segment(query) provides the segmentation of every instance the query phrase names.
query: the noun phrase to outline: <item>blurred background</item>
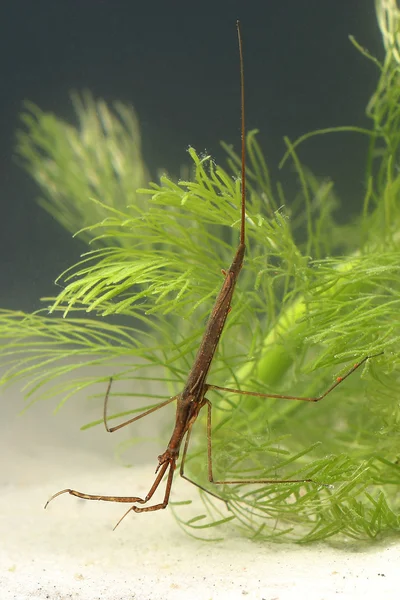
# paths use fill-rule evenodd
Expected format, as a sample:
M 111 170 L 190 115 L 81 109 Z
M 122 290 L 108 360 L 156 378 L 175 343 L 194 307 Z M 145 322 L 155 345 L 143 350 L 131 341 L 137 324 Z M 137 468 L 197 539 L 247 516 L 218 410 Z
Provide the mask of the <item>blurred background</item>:
M 295 191 L 296 182 L 289 165 L 280 173 L 277 166 L 285 150 L 283 135 L 293 139 L 313 129 L 343 125 L 369 126 L 364 111 L 379 73 L 349 42 L 349 34 L 380 59 L 383 55 L 381 35 L 376 22 L 374 0 L 303 0 L 192 2 L 140 2 L 129 0 L 4 0 L 0 4 L 0 203 L 0 307 L 30 311 L 40 308 L 40 297 L 57 294 L 54 281 L 87 247 L 68 233 L 35 203 L 40 190 L 15 161 L 15 135 L 25 99 L 75 125 L 77 120 L 69 98 L 70 91 L 87 89 L 108 102 L 118 100 L 133 105 L 140 119 L 145 160 L 154 178 L 160 166 L 177 175 L 182 165 L 189 162 L 186 150 L 189 144 L 224 161 L 220 139 L 239 147 L 240 131 L 239 65 L 235 21 L 241 19 L 244 49 L 248 129 L 257 128 L 273 174 Z M 225 546 L 190 546 L 168 511 L 142 519 L 130 519 L 112 536 L 111 529 L 121 515 L 121 507 L 102 503 L 87 503 L 65 496 L 43 511 L 43 504 L 52 493 L 68 485 L 93 493 L 147 493 L 156 463 L 160 430 L 173 415 L 173 408 L 142 421 L 132 434 L 127 427 L 115 440 L 100 427 L 81 433 L 79 425 L 99 416 L 98 405 L 87 401 L 85 392 L 78 394 L 50 423 L 48 403 L 40 403 L 21 418 L 16 413 L 24 407 L 20 386 L 0 391 L 4 395 L 0 452 L 3 457 L 0 508 L 0 580 L 3 598 L 26 597 L 27 589 L 38 598 L 53 597 L 56 590 L 75 592 L 77 598 L 116 598 L 126 588 L 142 599 L 153 589 L 153 598 L 176 598 L 175 590 L 187 590 L 189 580 L 199 598 L 219 597 L 215 585 L 252 598 L 289 592 L 281 598 L 300 597 L 303 589 L 310 598 L 373 597 L 394 591 L 400 554 L 393 541 L 380 555 L 353 552 L 351 563 L 338 551 L 294 549 L 249 545 L 242 539 Z M 346 211 L 356 211 L 362 201 L 366 139 L 350 133 L 310 139 L 300 150 L 300 159 L 318 176 L 332 176 Z M 112 451 L 116 444 L 138 434 L 153 437 L 128 454 L 137 471 L 125 470 L 113 460 Z M 183 494 L 175 497 L 185 500 L 195 489 L 176 478 L 174 492 L 182 485 Z M 140 470 L 139 463 L 146 460 L 152 464 Z
M 59 273 L 76 261 L 85 246 L 67 233 L 35 203 L 38 188 L 17 164 L 14 154 L 15 134 L 24 100 L 29 100 L 73 124 L 77 121 L 69 99 L 69 91 L 86 89 L 109 102 L 118 100 L 135 106 L 141 125 L 145 158 L 154 178 L 160 166 L 177 175 L 181 165 L 190 163 L 186 152 L 189 143 L 200 152 L 206 150 L 218 161 L 224 160 L 220 139 L 238 146 L 240 133 L 239 69 L 235 21 L 241 19 L 244 46 L 247 105 L 247 127 L 261 129 L 260 139 L 273 172 L 295 190 L 295 182 L 289 166 L 277 174 L 277 165 L 284 152 L 283 135 L 293 139 L 312 129 L 347 124 L 363 126 L 369 124 L 363 112 L 376 83 L 377 72 L 374 66 L 357 52 L 347 38 L 350 33 L 373 54 L 383 57 L 382 44 L 372 0 L 353 0 L 349 2 L 332 2 L 328 0 L 281 0 L 277 2 L 203 2 L 197 5 L 186 2 L 133 2 L 129 0 L 3 0 L 0 9 L 0 51 L 1 61 L 0 112 L 1 126 L 0 149 L 0 190 L 1 208 L 0 231 L 0 303 L 2 307 L 29 311 L 41 306 L 38 298 L 58 292 L 53 283 Z M 366 138 L 351 133 L 312 139 L 301 148 L 300 159 L 319 176 L 332 176 L 346 209 L 356 208 L 362 200 Z

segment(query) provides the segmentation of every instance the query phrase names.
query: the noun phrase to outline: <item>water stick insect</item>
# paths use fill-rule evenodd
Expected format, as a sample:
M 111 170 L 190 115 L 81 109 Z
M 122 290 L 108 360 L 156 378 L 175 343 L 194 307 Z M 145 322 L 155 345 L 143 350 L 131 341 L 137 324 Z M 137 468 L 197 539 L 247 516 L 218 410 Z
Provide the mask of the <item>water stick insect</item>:
M 207 445 L 208 479 L 211 484 L 243 484 L 318 483 L 311 479 L 254 479 L 226 480 L 222 481 L 214 479 L 212 464 L 212 404 L 206 396 L 209 390 L 213 390 L 257 397 L 293 400 L 315 403 L 324 398 L 372 356 L 367 356 L 350 368 L 342 377 L 338 378 L 324 393 L 316 397 L 303 397 L 238 390 L 208 383 L 207 378 L 230 308 L 237 280 L 243 264 L 246 247 L 245 241 L 246 225 L 246 162 L 245 129 L 244 75 L 242 41 L 240 25 L 237 21 L 240 66 L 241 114 L 241 201 L 240 238 L 232 263 L 228 269 L 222 271 L 224 278 L 223 283 L 205 327 L 204 333 L 192 367 L 188 375 L 183 391 L 141 414 L 114 427 L 109 427 L 107 421 L 107 406 L 112 380 L 110 380 L 104 403 L 104 422 L 106 430 L 111 433 L 131 424 L 176 400 L 176 413 L 174 429 L 165 452 L 159 456 L 155 480 L 144 498 L 136 496 L 109 496 L 84 493 L 70 488 L 59 491 L 48 500 L 45 507 L 55 498 L 66 493 L 83 499 L 132 504 L 115 526 L 117 526 L 131 511 L 137 513 L 150 512 L 166 508 L 169 501 L 174 474 L 182 444 L 183 448 L 179 475 L 204 491 L 222 500 L 218 495 L 187 477 L 184 471 L 185 460 L 193 426 L 201 410 L 206 406 L 207 414 Z M 165 491 L 163 501 L 155 504 L 149 503 L 162 481 L 166 475 Z

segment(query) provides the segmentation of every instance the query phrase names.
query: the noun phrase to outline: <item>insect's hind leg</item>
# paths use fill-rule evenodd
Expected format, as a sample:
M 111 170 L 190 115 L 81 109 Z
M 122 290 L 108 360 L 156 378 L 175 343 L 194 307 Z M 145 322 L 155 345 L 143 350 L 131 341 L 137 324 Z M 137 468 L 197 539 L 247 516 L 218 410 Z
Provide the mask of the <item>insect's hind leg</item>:
M 293 400 L 314 403 L 316 403 L 320 401 L 330 394 L 333 390 L 339 386 L 368 360 L 379 356 L 383 354 L 383 351 L 374 354 L 366 356 L 347 370 L 344 375 L 337 377 L 333 384 L 330 386 L 322 393 L 318 396 L 310 397 L 306 397 L 268 393 L 255 392 L 230 388 L 209 384 L 207 384 L 208 388 L 226 392 L 255 397 L 264 398 L 271 398 L 287 400 Z

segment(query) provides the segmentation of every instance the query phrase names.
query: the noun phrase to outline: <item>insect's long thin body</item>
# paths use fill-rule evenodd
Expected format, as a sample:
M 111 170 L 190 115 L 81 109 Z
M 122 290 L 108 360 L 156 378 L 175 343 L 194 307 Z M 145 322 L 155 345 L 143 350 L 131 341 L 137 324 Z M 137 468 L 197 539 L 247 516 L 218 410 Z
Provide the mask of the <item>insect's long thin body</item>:
M 177 402 L 175 424 L 170 440 L 164 453 L 159 456 L 155 479 L 145 498 L 134 496 L 111 496 L 88 494 L 68 488 L 53 495 L 46 504 L 59 495 L 66 493 L 84 499 L 123 503 L 128 503 L 132 505 L 117 524 L 130 512 L 144 512 L 162 509 L 168 505 L 174 472 L 182 443 L 186 436 L 180 468 L 180 475 L 203 490 L 222 500 L 218 495 L 188 478 L 184 473 L 184 465 L 192 428 L 202 407 L 207 406 L 207 440 L 208 478 L 211 483 L 221 484 L 252 483 L 303 483 L 313 481 L 309 479 L 275 480 L 235 480 L 219 481 L 214 479 L 212 468 L 211 421 L 211 403 L 206 397 L 207 390 L 211 389 L 265 398 L 273 398 L 317 402 L 326 396 L 370 357 L 366 357 L 352 367 L 322 394 L 316 397 L 301 397 L 262 393 L 225 388 L 207 383 L 207 378 L 231 305 L 232 298 L 245 255 L 246 195 L 245 128 L 244 103 L 244 77 L 242 44 L 239 21 L 237 27 L 239 46 L 241 81 L 241 153 L 242 157 L 241 178 L 241 219 L 239 244 L 229 269 L 223 272 L 224 281 L 208 320 L 198 351 L 182 392 L 137 416 L 114 427 L 109 427 L 107 420 L 107 409 L 111 380 L 107 389 L 104 406 L 104 421 L 107 432 L 113 432 L 144 417 L 176 400 Z M 161 502 L 145 506 L 152 498 L 167 473 L 164 497 Z
M 231 265 L 228 270 L 223 272 L 225 278 L 207 323 L 200 346 L 182 393 L 177 396 L 176 421 L 169 443 L 165 452 L 158 457 L 157 477 L 145 498 L 96 495 L 82 493 L 71 489 L 62 490 L 51 497 L 45 506 L 57 496 L 66 493 L 85 499 L 142 504 L 146 504 L 151 498 L 156 490 L 169 466 L 169 471 L 164 499 L 162 503 L 150 506 L 132 506 L 130 510 L 137 512 L 156 510 L 167 507 L 169 498 L 173 474 L 178 458 L 181 445 L 186 434 L 190 435 L 190 430 L 202 407 L 208 402 L 205 398 L 207 388 L 206 379 L 231 306 L 231 302 L 238 276 L 242 267 L 245 251 L 245 201 L 246 197 L 245 184 L 245 130 L 244 107 L 244 77 L 242 43 L 239 21 L 237 22 L 240 62 L 241 88 L 241 138 L 242 158 L 241 181 L 241 216 L 240 241 Z M 112 432 L 149 414 L 158 408 L 164 406 L 175 398 L 170 399 L 138 416 L 115 427 L 108 427 L 106 413 L 108 398 L 111 385 L 111 380 L 106 395 L 104 411 L 104 420 L 107 431 Z
M 202 340 L 183 392 L 182 398 L 200 391 L 199 402 L 201 402 L 204 385 L 221 335 L 224 327 L 239 274 L 243 264 L 245 248 L 246 202 L 246 180 L 245 122 L 244 72 L 242 42 L 239 22 L 237 22 L 238 41 L 239 47 L 241 90 L 241 210 L 240 241 L 231 265 L 227 271 L 223 271 L 225 279 L 208 320 Z
M 223 272 L 225 278 L 206 325 L 202 340 L 182 393 L 177 398 L 176 419 L 175 426 L 168 445 L 166 451 L 158 457 L 160 467 L 167 462 L 175 467 L 181 444 L 185 435 L 190 435 L 190 430 L 202 407 L 208 402 L 205 398 L 205 394 L 208 388 L 206 379 L 231 306 L 231 301 L 239 274 L 243 264 L 245 249 L 245 134 L 244 107 L 244 76 L 242 46 L 239 21 L 237 25 L 239 45 L 241 80 L 241 90 L 242 122 L 241 128 L 242 148 L 241 214 L 240 241 L 231 265 L 228 270 Z

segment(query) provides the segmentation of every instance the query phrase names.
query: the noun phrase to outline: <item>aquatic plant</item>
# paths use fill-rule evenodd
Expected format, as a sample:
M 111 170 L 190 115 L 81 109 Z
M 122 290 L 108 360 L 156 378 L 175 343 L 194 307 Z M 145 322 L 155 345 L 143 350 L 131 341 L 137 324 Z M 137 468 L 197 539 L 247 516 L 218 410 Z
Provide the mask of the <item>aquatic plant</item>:
M 215 384 L 285 394 L 314 396 L 363 356 L 384 351 L 318 405 L 212 393 L 214 467 L 219 478 L 311 478 L 325 485 L 227 485 L 217 491 L 229 502 L 230 512 L 218 500 L 201 492 L 206 512 L 193 518 L 178 501 L 172 507 L 180 524 L 193 535 L 215 535 L 215 527 L 228 521 L 251 537 L 309 542 L 337 536 L 369 540 L 399 530 L 399 455 L 397 447 L 400 418 L 398 398 L 400 279 L 400 239 L 399 174 L 400 114 L 399 12 L 394 2 L 377 2 L 377 12 L 387 52 L 382 64 L 352 39 L 354 44 L 380 73 L 377 88 L 367 107 L 371 129 L 348 127 L 320 130 L 293 142 L 286 138 L 287 151 L 282 164 L 291 160 L 297 172 L 300 192 L 296 203 L 286 199 L 282 185 L 273 183 L 255 131 L 247 134 L 248 174 L 247 234 L 249 250 L 209 381 Z M 229 265 L 238 236 L 239 204 L 238 156 L 230 146 L 224 145 L 229 161 L 225 169 L 190 149 L 191 175 L 184 181 L 165 176 L 150 185 L 140 150 L 140 138 L 134 111 L 118 103 L 113 110 L 87 94 L 73 97 L 80 123 L 77 129 L 29 104 L 22 117 L 25 128 L 18 133 L 18 154 L 42 190 L 42 204 L 64 227 L 89 243 L 82 260 L 60 276 L 61 293 L 45 302 L 47 308 L 33 314 L 0 310 L 0 362 L 6 369 L 0 384 L 22 382 L 28 403 L 62 394 L 59 407 L 77 391 L 108 380 L 159 380 L 165 383 L 165 396 L 146 395 L 148 404 L 111 417 L 137 413 L 181 389 L 202 334 L 202 327 L 221 283 L 220 268 Z M 365 176 L 365 193 L 358 215 L 343 225 L 334 221 L 338 203 L 331 181 L 319 179 L 300 163 L 299 149 L 310 137 L 330 133 L 339 135 L 345 132 L 364 135 L 368 146 Z M 205 431 L 199 421 L 186 468 L 193 478 L 207 488 Z M 105 375 L 91 374 L 90 368 L 103 364 Z M 102 424 L 101 419 L 84 427 Z

